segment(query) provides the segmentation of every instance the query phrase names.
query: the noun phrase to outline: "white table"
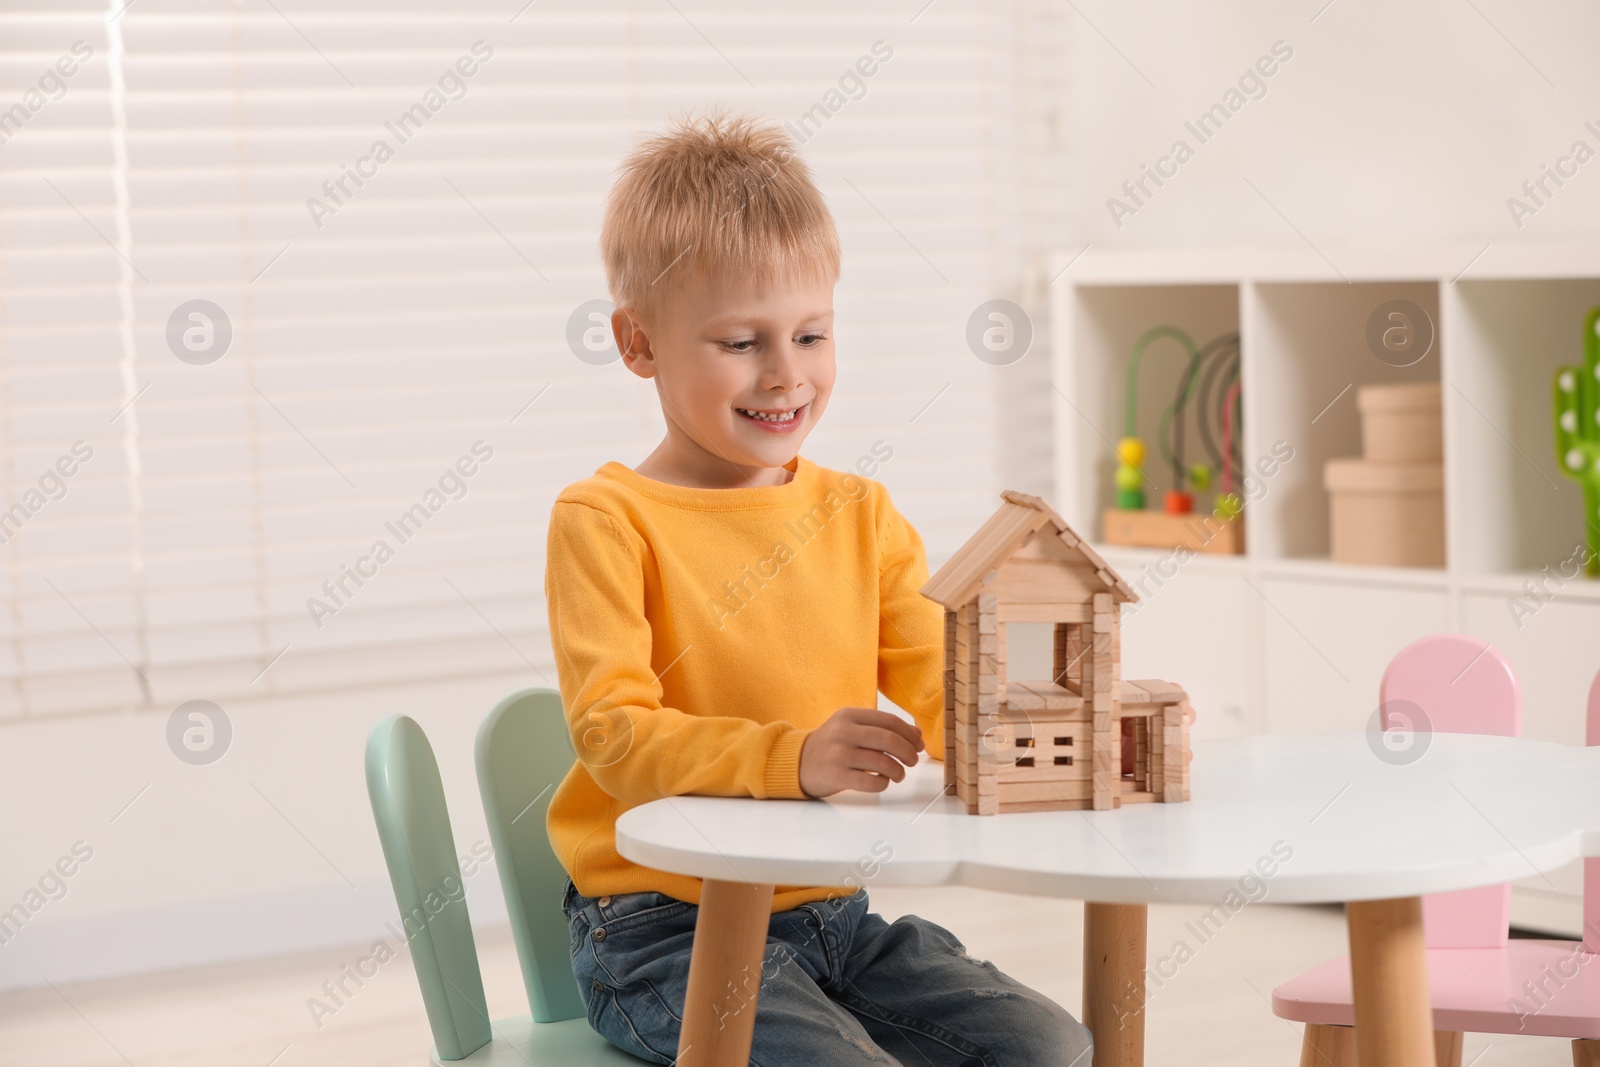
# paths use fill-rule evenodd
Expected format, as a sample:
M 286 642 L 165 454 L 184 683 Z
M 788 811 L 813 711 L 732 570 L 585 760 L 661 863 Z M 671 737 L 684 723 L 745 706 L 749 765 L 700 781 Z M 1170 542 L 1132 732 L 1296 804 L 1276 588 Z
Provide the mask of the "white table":
M 1454 734 L 1431 735 L 1421 756 L 1408 763 L 1385 762 L 1362 732 L 1252 737 L 1195 744 L 1189 803 L 1130 805 L 1114 811 L 968 815 L 957 798 L 942 795 L 942 765 L 926 759 L 881 794 L 846 792 L 819 802 L 678 796 L 633 808 L 617 821 L 617 849 L 635 863 L 706 879 L 694 945 L 679 1062 L 686 1067 L 746 1065 L 755 1011 L 741 1011 L 719 1029 L 711 997 L 731 976 L 761 966 L 773 885 L 959 885 L 1085 900 L 1085 1022 L 1096 1036 L 1095 1067 L 1134 1067 L 1142 1063 L 1146 904 L 1160 902 L 1220 903 L 1248 872 L 1271 872 L 1265 901 L 1347 903 L 1360 1060 L 1364 1067 L 1431 1067 L 1434 1056 L 1419 895 L 1522 879 L 1600 852 L 1600 751 L 1520 739 Z M 881 857 L 887 846 L 893 856 L 865 880 L 858 861 Z

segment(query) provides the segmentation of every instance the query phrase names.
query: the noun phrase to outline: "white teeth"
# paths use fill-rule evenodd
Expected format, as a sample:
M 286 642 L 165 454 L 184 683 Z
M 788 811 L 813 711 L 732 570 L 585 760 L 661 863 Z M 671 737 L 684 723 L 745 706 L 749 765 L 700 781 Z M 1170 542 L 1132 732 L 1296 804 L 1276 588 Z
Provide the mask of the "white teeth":
M 746 409 L 738 409 L 741 413 L 756 419 L 764 421 L 789 421 L 799 409 L 798 408 L 774 415 L 769 415 L 763 414 Z

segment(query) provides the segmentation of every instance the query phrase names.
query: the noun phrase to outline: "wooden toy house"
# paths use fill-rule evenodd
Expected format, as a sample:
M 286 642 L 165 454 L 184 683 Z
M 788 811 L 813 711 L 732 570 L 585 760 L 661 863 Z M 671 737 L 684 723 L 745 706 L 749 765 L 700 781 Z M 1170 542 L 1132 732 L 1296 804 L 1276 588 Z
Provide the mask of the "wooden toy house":
M 1002 492 L 1003 504 L 919 591 L 945 608 L 945 785 L 977 815 L 1064 809 L 1111 809 L 1129 802 L 1189 799 L 1189 703 L 1181 687 L 1159 680 L 1127 682 L 1120 679 L 1120 604 L 1139 600 L 1132 588 L 1039 497 L 1009 490 Z M 1007 673 L 1005 632 L 1008 622 L 1054 623 L 1053 662 L 1049 679 L 1011 680 Z M 1123 721 L 1131 721 L 1133 766 L 1123 774 Z

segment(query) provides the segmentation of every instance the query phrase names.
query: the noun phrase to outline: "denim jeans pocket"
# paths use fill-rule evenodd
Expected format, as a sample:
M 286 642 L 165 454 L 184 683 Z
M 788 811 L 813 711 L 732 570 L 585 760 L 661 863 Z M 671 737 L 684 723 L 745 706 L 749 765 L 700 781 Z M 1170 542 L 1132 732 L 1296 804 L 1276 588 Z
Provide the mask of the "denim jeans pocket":
M 695 905 L 656 893 L 637 893 L 613 897 L 611 903 L 597 909 L 599 920 L 587 932 L 588 952 L 599 977 L 612 985 L 629 986 L 638 981 L 664 981 L 672 971 L 675 959 L 681 954 L 685 973 L 697 911 Z
M 625 894 L 612 897 L 608 906 L 598 910 L 601 922 L 608 933 L 619 933 L 643 924 L 656 924 L 668 922 L 686 915 L 694 909 L 695 905 L 654 891 Z

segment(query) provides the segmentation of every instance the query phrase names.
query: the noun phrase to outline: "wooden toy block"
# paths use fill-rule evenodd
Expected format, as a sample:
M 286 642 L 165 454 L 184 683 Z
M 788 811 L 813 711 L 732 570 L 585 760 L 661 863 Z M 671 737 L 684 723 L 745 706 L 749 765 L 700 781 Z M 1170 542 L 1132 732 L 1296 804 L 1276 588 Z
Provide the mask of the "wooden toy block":
M 1154 679 L 1141 679 L 1130 683 L 1138 686 L 1148 694 L 1148 702 L 1163 705 L 1177 702 L 1184 698 L 1184 691 L 1181 687 L 1165 681 Z
M 1092 805 L 1088 799 L 1078 801 L 1068 801 L 1064 800 L 1022 803 L 1002 803 L 998 809 L 998 813 L 1003 814 L 1044 811 L 1073 810 L 1089 810 Z
M 1062 687 L 1046 681 L 1020 681 L 1008 683 L 1006 692 L 1008 706 L 1014 710 L 1037 711 L 1073 711 L 1081 709 L 1084 703 L 1083 698 Z
M 997 613 L 1000 622 L 1038 622 L 1059 623 L 1064 622 L 1087 623 L 1092 622 L 1092 614 L 1080 604 L 1050 601 L 1046 602 L 1003 602 Z
M 1063 782 L 1051 781 L 1037 782 L 1025 781 L 1013 783 L 1006 788 L 1006 795 L 1008 802 L 1043 802 L 1068 800 L 1075 801 L 1090 799 L 1087 788 L 1087 780 L 1080 782 Z
M 997 650 L 984 661 L 980 661 L 980 668 L 992 673 L 996 681 L 997 692 L 1004 693 L 1006 689 L 1006 630 L 1004 626 L 999 626 L 997 636 Z
M 994 777 L 1000 783 L 1054 781 L 1087 781 L 1093 776 L 1089 762 L 1077 762 L 1062 764 L 1047 756 L 1043 757 L 1018 757 L 1023 759 L 1032 758 L 1036 764 L 1025 766 L 1017 764 L 996 766 Z
M 967 812 L 980 815 L 1051 810 L 1113 810 L 1126 803 L 1173 802 L 1188 798 L 1189 704 L 1182 688 L 1162 680 L 1122 680 L 1120 606 L 1139 600 L 1134 590 L 1039 497 L 1007 490 L 1002 505 L 922 588 L 922 593 L 943 606 L 945 651 L 943 666 L 947 785 Z M 1006 632 L 1009 622 L 1052 623 L 1050 678 L 1009 680 Z M 1122 753 L 1124 718 L 1132 735 L 1132 761 L 1125 775 Z
M 1121 803 L 1149 803 L 1157 799 L 1152 793 L 1139 789 L 1134 781 L 1124 778 L 1121 783 L 1121 794 L 1119 799 Z
M 961 647 L 958 643 L 958 612 L 946 609 L 944 613 L 945 663 L 943 714 L 943 784 L 946 793 L 952 792 L 956 783 L 956 669 Z
M 1179 713 L 1182 753 L 1179 761 L 1181 781 L 1181 800 L 1190 800 L 1190 762 L 1192 755 L 1190 731 L 1193 710 L 1186 696 L 1179 703 Z
M 1082 625 L 1057 625 L 1056 630 L 1060 647 L 1060 656 L 1055 666 L 1056 670 L 1055 679 L 1058 683 L 1081 695 L 1084 676 L 1086 672 L 1084 661 L 1087 649 Z

